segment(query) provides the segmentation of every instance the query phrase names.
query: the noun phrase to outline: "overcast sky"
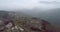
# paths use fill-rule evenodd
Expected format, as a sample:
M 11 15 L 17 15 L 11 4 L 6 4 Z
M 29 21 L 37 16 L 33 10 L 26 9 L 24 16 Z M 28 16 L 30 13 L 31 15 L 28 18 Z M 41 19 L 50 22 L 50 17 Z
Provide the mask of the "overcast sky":
M 45 9 L 50 8 L 60 8 L 60 0 L 0 0 L 0 10 L 13 10 L 18 9 L 16 10 L 20 9 L 24 9 L 23 8 L 27 9 L 31 9 L 36 7 L 39 8 Z

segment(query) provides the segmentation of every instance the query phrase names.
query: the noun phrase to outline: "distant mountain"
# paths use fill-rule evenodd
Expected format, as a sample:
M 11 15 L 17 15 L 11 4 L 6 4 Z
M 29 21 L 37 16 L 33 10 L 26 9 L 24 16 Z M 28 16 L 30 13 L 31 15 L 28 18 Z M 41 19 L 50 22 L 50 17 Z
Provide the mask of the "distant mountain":
M 56 8 L 56 9 L 45 10 L 47 11 L 40 13 L 38 13 L 37 17 L 39 17 L 43 19 L 45 19 L 50 22 L 54 25 L 56 25 L 60 26 L 60 8 Z
M 0 10 L 0 19 L 6 17 L 7 17 L 9 12 L 8 11 Z

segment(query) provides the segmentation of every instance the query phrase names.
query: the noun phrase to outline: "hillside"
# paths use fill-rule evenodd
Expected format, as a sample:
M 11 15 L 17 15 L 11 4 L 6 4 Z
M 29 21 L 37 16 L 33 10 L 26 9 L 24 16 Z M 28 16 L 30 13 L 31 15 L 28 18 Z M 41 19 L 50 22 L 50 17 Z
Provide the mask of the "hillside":
M 58 9 L 53 9 L 47 10 L 44 12 L 43 13 L 39 13 L 37 17 L 39 17 L 47 20 L 53 24 L 53 25 L 57 25 L 60 26 L 59 23 L 60 25 L 60 8 L 56 8 Z
M 39 19 L 44 19 L 48 21 L 54 25 L 60 26 L 59 23 L 60 25 L 60 16 L 59 18 L 60 14 L 60 8 L 49 9 L 45 10 L 40 9 L 36 8 L 38 9 L 34 9 L 28 10 L 30 9 L 22 10 L 21 10 L 23 13 L 31 16 L 41 18 Z
M 7 17 L 9 12 L 8 11 L 0 10 L 0 19 Z
M 29 15 L 21 12 L 16 11 L 18 12 L 12 11 L 6 11 L 0 10 L 0 19 L 3 19 L 8 17 L 8 19 L 18 20 L 22 18 L 30 18 L 33 17 Z

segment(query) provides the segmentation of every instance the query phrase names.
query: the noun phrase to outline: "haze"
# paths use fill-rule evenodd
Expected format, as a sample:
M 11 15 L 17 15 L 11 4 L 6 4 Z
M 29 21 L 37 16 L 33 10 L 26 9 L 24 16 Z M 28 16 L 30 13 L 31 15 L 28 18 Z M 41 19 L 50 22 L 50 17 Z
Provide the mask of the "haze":
M 23 9 L 21 10 L 26 9 L 32 9 L 36 8 L 43 9 L 49 9 L 56 8 L 60 8 L 60 0 L 0 0 L 0 10 L 6 10 L 11 11 L 18 10 Z
M 60 15 L 60 0 L 0 0 L 0 10 L 9 11 L 14 11 L 19 12 L 19 15 L 21 15 L 23 11 L 23 14 L 26 14 L 31 15 L 35 17 L 37 17 L 40 18 L 38 17 L 43 18 L 49 21 L 53 24 L 55 24 L 59 25 L 60 24 L 59 20 L 60 22 L 60 17 L 59 19 Z M 21 13 L 20 14 L 20 12 L 21 12 Z M 57 21 L 57 22 L 56 23 L 56 21 Z

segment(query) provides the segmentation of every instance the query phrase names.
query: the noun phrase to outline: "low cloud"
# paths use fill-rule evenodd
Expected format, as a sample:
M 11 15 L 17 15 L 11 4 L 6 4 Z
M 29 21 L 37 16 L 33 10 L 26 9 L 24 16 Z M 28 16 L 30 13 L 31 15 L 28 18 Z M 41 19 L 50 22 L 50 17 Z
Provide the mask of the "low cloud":
M 60 4 L 60 2 L 54 1 L 48 2 L 50 1 L 41 1 L 38 3 L 50 4 Z

